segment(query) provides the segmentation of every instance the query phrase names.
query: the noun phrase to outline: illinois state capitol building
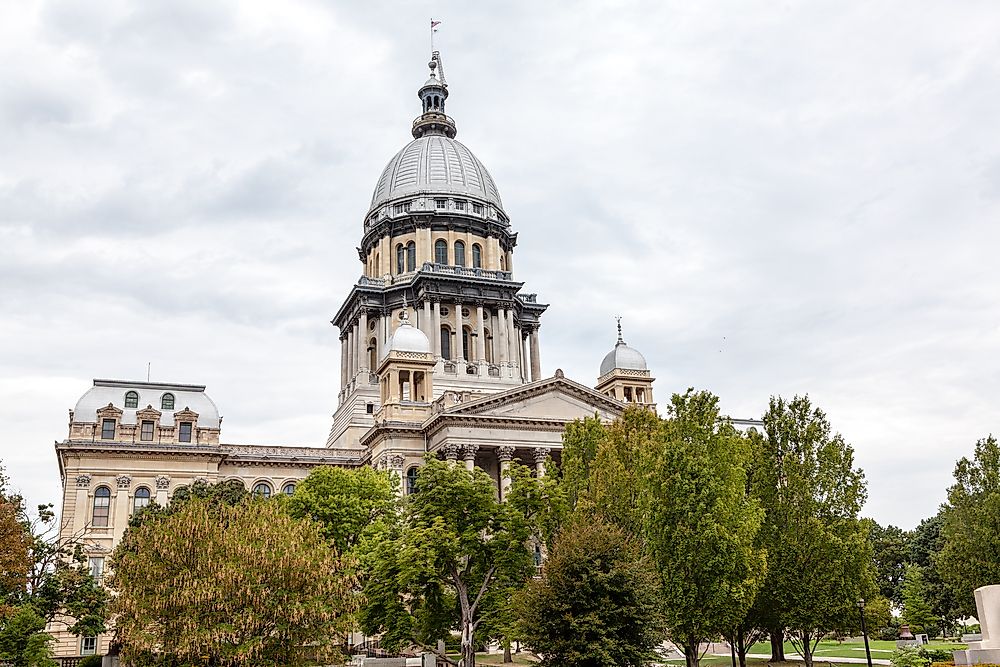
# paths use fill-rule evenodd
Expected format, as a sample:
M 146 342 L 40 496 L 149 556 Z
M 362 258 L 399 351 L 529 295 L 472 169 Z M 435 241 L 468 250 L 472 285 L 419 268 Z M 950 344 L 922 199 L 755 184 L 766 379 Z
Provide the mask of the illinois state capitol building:
M 503 470 L 516 460 L 543 474 L 547 458 L 560 462 L 561 436 L 567 422 L 595 414 L 612 421 L 632 402 L 654 407 L 652 376 L 642 355 L 619 338 L 602 362 L 593 388 L 566 378 L 561 371 L 542 377 L 540 325 L 547 306 L 513 277 L 517 235 L 503 207 L 498 188 L 482 162 L 458 140 L 455 121 L 444 112 L 449 92 L 437 52 L 430 61 L 430 76 L 418 91 L 422 112 L 412 124 L 412 139 L 390 160 L 377 181 L 358 249 L 362 272 L 332 321 L 340 333 L 341 386 L 326 446 L 296 447 L 224 444 L 220 411 L 201 385 L 97 380 L 70 411 L 68 437 L 55 445 L 63 487 L 61 537 L 83 542 L 92 571 L 100 577 L 107 557 L 122 536 L 131 513 L 153 501 L 164 505 L 177 485 L 235 479 L 260 495 L 294 492 L 295 484 L 317 465 L 372 466 L 399 474 L 403 493 L 408 493 L 426 453 L 484 469 L 495 480 L 500 497 L 506 492 Z M 79 638 L 54 623 L 58 657 L 106 653 L 111 635 Z

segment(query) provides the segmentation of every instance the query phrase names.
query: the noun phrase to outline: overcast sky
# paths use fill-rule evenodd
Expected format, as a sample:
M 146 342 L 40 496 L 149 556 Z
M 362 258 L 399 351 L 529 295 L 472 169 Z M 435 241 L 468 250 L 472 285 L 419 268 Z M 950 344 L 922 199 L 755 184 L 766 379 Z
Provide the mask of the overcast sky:
M 626 341 L 647 356 L 660 403 L 690 386 L 712 390 L 732 417 L 760 417 L 770 396 L 808 393 L 855 449 L 869 482 L 868 516 L 910 528 L 942 503 L 955 461 L 1000 424 L 1000 283 L 996 259 L 1000 235 L 1000 4 L 920 1 L 474 3 L 150 0 L 3 2 L 0 11 L 0 457 L 32 502 L 57 501 L 61 486 L 52 442 L 66 437 L 67 413 L 96 377 L 145 379 L 148 361 L 154 380 L 205 384 L 225 417 L 224 442 L 322 446 L 336 405 L 340 349 L 330 319 L 362 270 L 355 250 L 374 185 L 384 165 L 406 142 L 419 106 L 415 91 L 427 76 L 429 18 L 442 19 L 438 40 L 450 86 L 449 108 L 463 140 L 490 169 L 517 232 L 516 277 L 550 306 L 541 326 L 542 367 L 593 386 L 602 357 L 615 343 L 614 314 L 622 314 Z

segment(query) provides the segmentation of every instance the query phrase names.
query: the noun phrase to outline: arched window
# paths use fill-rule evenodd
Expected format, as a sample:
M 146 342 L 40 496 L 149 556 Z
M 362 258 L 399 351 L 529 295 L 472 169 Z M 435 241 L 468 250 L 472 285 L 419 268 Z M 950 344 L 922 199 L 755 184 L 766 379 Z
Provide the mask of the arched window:
M 370 372 L 374 373 L 377 367 L 377 343 L 375 338 L 371 338 L 368 343 L 369 367 Z
M 442 264 L 448 264 L 448 243 L 443 239 L 438 239 L 435 244 L 435 263 Z
M 407 271 L 416 271 L 416 251 L 415 242 L 411 241 L 407 243 L 406 250 L 406 257 Z
M 470 341 L 470 331 L 468 327 L 463 327 L 462 334 L 462 340 L 463 358 L 467 361 L 471 360 L 470 355 L 469 345 Z
M 456 266 L 460 266 L 464 267 L 466 265 L 465 258 L 465 243 L 461 241 L 456 241 L 455 246 L 455 255 L 454 262 Z
M 93 527 L 108 527 L 109 523 L 110 503 L 111 492 L 109 488 L 105 486 L 100 486 L 95 490 L 93 502 L 92 523 Z
M 124 398 L 125 408 L 137 408 L 138 406 L 139 394 L 135 391 L 127 391 Z
M 449 328 L 443 325 L 440 330 L 441 350 L 441 357 L 447 360 L 451 360 L 452 356 L 451 349 L 451 332 Z
M 396 273 L 401 274 L 405 272 L 405 247 L 401 244 L 397 244 L 396 249 Z
M 149 505 L 151 498 L 151 494 L 149 489 L 145 487 L 138 487 L 135 492 L 133 502 L 133 511 L 137 511 Z
M 506 263 L 505 258 L 502 254 L 500 257 L 500 270 L 502 271 L 506 271 Z
M 282 493 L 286 495 L 290 496 L 294 494 L 296 488 L 296 484 L 292 482 L 287 482 L 282 488 Z
M 407 470 L 406 477 L 406 494 L 409 495 L 415 493 L 416 487 L 418 468 L 414 466 Z
M 484 345 L 486 360 L 489 363 L 493 363 L 493 338 L 491 333 L 489 329 L 484 329 L 485 341 L 485 345 Z
M 266 482 L 258 482 L 253 488 L 252 492 L 256 497 L 265 498 L 270 498 L 272 491 L 271 486 Z
M 161 398 L 161 410 L 175 410 L 175 396 L 171 393 L 164 393 Z
M 473 268 L 482 268 L 482 247 L 478 244 L 474 244 L 472 247 L 472 264 Z

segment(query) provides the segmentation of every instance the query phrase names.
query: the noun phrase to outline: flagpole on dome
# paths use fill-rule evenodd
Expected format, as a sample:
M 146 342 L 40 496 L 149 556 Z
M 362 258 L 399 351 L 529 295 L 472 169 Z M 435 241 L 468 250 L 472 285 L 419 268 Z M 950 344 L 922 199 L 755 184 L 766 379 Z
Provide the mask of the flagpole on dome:
M 432 18 L 430 21 L 430 33 L 431 53 L 434 54 L 434 35 L 437 31 L 437 26 L 441 24 L 441 21 L 436 21 Z

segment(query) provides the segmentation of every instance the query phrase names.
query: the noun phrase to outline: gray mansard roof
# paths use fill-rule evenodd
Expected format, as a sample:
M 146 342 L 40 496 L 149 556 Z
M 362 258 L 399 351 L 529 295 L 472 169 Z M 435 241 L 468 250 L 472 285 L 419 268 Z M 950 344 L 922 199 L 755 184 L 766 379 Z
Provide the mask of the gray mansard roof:
M 111 404 L 124 411 L 120 422 L 127 424 L 136 424 L 136 411 L 150 406 L 161 411 L 160 424 L 167 426 L 173 425 L 173 413 L 188 408 L 198 414 L 198 427 L 219 428 L 220 418 L 218 409 L 214 402 L 204 393 L 205 387 L 199 385 L 94 379 L 94 386 L 79 399 L 74 410 L 74 419 L 78 422 L 97 422 L 97 410 Z M 130 390 L 139 393 L 138 408 L 125 408 L 125 395 Z M 164 393 L 174 394 L 174 410 L 161 410 L 161 400 Z
M 370 208 L 375 209 L 383 204 L 409 195 L 426 194 L 459 195 L 485 200 L 502 209 L 499 192 L 492 178 L 485 167 L 465 145 L 454 139 L 438 134 L 428 134 L 410 142 L 390 160 L 377 183 Z

